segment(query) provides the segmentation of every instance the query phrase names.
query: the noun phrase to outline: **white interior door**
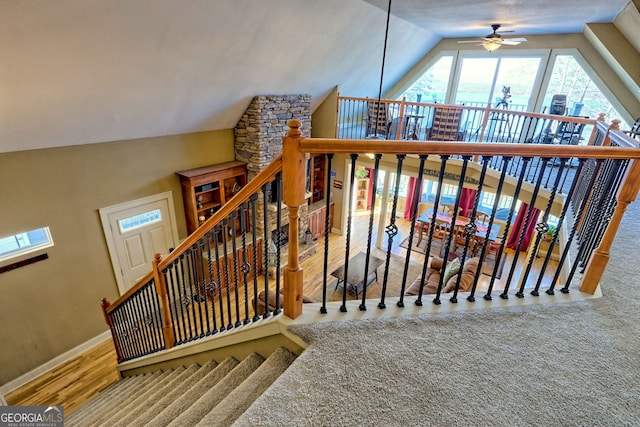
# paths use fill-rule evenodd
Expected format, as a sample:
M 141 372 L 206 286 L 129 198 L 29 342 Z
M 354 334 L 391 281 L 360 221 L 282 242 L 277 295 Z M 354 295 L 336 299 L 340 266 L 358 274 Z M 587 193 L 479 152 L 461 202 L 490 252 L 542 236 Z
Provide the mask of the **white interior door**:
M 125 292 L 144 276 L 152 270 L 152 261 L 156 253 L 167 254 L 170 248 L 174 247 L 178 241 L 177 230 L 171 192 L 157 195 L 101 209 L 100 213 L 120 294 Z

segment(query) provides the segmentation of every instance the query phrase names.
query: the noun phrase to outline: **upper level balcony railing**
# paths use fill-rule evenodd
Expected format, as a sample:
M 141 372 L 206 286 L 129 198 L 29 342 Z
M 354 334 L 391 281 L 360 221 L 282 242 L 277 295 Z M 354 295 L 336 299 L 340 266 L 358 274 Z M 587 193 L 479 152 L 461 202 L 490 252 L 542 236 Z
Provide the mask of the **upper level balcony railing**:
M 425 301 L 473 304 L 479 294 L 487 302 L 494 294 L 502 298 L 534 298 L 542 292 L 553 295 L 556 290 L 594 293 L 607 263 L 610 248 L 626 206 L 636 198 L 640 185 L 640 150 L 632 139 L 602 122 L 591 123 L 595 129 L 587 145 L 499 142 L 389 140 L 303 138 L 297 120 L 291 120 L 289 134 L 283 138 L 283 154 L 247 184 L 239 193 L 164 259 L 156 258 L 153 271 L 114 303 L 104 302 L 104 310 L 120 360 L 127 360 L 250 324 L 280 312 L 294 319 L 302 313 L 305 290 L 319 280 L 319 295 L 312 295 L 320 312 L 347 311 L 347 300 L 358 300 L 361 311 L 373 304 L 382 310 L 390 300 L 402 307 L 408 302 L 420 307 Z M 327 170 L 347 166 L 342 175 L 346 204 L 340 207 L 346 220 L 344 237 L 335 238 L 326 233 L 319 245 L 323 272 L 306 277 L 300 262 L 302 232 L 298 212 L 306 202 L 306 155 L 326 153 Z M 416 177 L 418 183 L 427 173 L 439 180 L 431 210 L 420 211 L 419 190 L 414 193 L 408 219 L 397 216 L 399 178 L 404 172 Z M 509 206 L 507 220 L 498 225 L 496 204 L 484 218 L 479 217 L 479 194 L 489 188 L 498 194 L 512 194 L 514 202 Z M 361 163 L 369 168 L 371 188 L 363 213 L 356 218 L 354 202 L 358 189 L 354 171 Z M 458 185 L 451 213 L 440 215 L 442 188 L 447 181 Z M 289 240 L 285 259 L 280 237 L 274 239 L 270 231 L 288 223 Z M 446 261 L 457 258 L 464 267 L 445 282 Z M 396 173 L 393 183 L 388 173 L 382 192 L 377 192 L 377 178 L 384 170 Z M 376 233 L 385 234 L 381 249 L 372 243 Z M 268 194 L 275 184 L 279 200 L 270 201 Z M 375 206 L 391 206 L 391 213 L 383 216 Z M 550 232 L 549 217 L 558 217 L 558 227 Z M 377 217 L 382 215 L 383 228 L 373 228 Z M 523 116 L 523 120 L 548 119 L 539 115 Z M 333 188 L 331 174 L 325 173 L 327 188 Z M 275 298 L 260 303 L 259 292 Z M 472 273 L 466 268 L 471 260 L 477 264 Z M 326 191 L 327 212 L 332 195 Z M 516 200 L 524 201 L 522 209 L 516 206 Z M 485 135 L 487 127 L 480 127 L 479 134 Z M 436 258 L 447 260 L 441 264 L 433 263 Z M 257 229 L 258 218 L 266 224 Z M 428 281 L 436 273 L 439 280 Z M 274 278 L 267 272 L 273 266 Z
M 381 100 L 379 106 L 377 100 L 366 98 L 340 97 L 338 103 L 338 116 L 336 137 L 342 139 L 361 139 L 373 137 L 392 140 L 496 142 L 507 143 L 531 143 L 585 145 L 589 140 L 585 135 L 592 133 L 594 121 L 599 118 L 593 118 L 530 113 L 512 108 L 491 108 L 491 105 L 454 105 L 388 100 Z

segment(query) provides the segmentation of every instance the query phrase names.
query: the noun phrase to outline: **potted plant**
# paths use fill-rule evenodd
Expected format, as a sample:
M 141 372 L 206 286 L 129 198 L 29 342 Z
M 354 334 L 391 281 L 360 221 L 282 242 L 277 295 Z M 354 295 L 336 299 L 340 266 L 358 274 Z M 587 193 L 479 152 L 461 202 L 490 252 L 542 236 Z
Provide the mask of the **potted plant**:
M 554 225 L 550 225 L 549 224 L 548 229 L 543 236 L 543 239 L 547 241 L 551 241 L 556 232 L 557 228 L 558 227 Z
M 368 170 L 363 168 L 359 168 L 361 169 L 356 169 L 355 173 L 355 177 L 358 179 L 363 179 L 368 178 L 369 174 Z

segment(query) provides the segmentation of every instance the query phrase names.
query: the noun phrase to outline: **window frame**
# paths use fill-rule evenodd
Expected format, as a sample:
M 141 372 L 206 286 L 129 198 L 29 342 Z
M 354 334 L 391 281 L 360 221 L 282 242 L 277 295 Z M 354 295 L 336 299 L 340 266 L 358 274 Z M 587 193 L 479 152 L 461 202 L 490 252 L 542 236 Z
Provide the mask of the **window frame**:
M 12 238 L 19 239 L 17 237 L 25 234 L 39 231 L 43 231 L 46 237 L 46 241 L 41 243 L 25 245 L 14 250 L 4 252 L 0 252 L 0 263 L 4 263 L 8 261 L 17 260 L 29 254 L 54 246 L 54 243 L 49 226 L 46 226 L 17 233 L 10 235 L 0 237 L 0 239 Z

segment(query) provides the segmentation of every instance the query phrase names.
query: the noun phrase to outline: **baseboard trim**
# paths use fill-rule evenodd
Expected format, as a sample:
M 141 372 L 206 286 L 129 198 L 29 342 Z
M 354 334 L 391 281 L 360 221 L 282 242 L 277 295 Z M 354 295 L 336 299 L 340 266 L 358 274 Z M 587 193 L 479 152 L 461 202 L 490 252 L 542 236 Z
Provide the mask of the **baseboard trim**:
M 111 338 L 111 332 L 108 330 L 95 337 L 56 357 L 0 387 L 0 406 L 8 406 L 4 396 L 10 392 L 26 384 L 41 375 L 74 358 L 91 348 Z

